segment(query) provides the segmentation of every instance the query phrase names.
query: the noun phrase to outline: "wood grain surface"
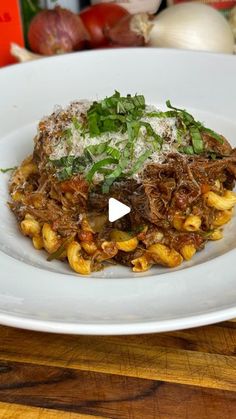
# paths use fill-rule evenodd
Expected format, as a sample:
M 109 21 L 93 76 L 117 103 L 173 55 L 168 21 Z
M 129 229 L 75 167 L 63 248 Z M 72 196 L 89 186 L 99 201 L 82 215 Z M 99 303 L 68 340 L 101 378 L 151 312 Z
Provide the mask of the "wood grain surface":
M 236 419 L 236 323 L 232 321 L 211 326 L 169 333 L 133 336 L 106 337 L 76 336 L 43 333 L 27 331 L 0 326 L 0 418 L 59 419 L 76 418 L 147 419 L 151 418 L 176 419 Z

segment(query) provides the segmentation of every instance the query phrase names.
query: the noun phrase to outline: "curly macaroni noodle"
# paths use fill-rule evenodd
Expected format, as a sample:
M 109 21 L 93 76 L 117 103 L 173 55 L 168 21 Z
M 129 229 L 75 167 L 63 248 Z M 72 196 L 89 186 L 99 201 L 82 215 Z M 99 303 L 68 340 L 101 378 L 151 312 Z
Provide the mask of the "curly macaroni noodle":
M 223 226 L 230 222 L 236 202 L 235 184 L 236 172 L 236 152 L 224 137 L 205 127 L 184 110 L 172 107 L 167 101 L 168 111 L 164 112 L 148 106 L 141 95 L 122 97 L 116 92 L 112 97 L 96 102 L 75 102 L 65 109 L 58 110 L 40 122 L 32 156 L 27 157 L 13 173 L 9 186 L 11 201 L 9 205 L 16 217 L 21 233 L 30 239 L 34 249 L 47 253 L 48 262 L 56 259 L 68 264 L 73 271 L 81 275 L 88 275 L 111 264 L 123 264 L 137 273 L 145 272 L 156 265 L 173 268 L 189 261 L 211 241 L 223 239 Z M 130 206 L 131 212 L 113 223 L 108 221 L 108 201 L 111 196 Z M 190 135 L 197 131 L 198 140 Z

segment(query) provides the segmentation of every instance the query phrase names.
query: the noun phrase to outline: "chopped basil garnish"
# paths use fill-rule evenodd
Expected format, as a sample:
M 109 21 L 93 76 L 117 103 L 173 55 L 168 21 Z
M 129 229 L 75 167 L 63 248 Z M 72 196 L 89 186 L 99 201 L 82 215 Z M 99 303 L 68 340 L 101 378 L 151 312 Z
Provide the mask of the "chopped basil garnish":
M 151 123 L 143 118 L 176 118 L 177 122 L 176 149 L 181 153 L 189 155 L 199 155 L 210 151 L 204 149 L 204 142 L 203 135 L 208 134 L 218 141 L 223 142 L 222 137 L 196 120 L 186 110 L 174 107 L 169 100 L 165 103 L 170 110 L 164 111 L 155 111 L 147 112 L 144 95 L 128 95 L 123 97 L 116 90 L 113 96 L 107 97 L 99 102 L 93 102 L 87 112 L 84 122 L 80 123 L 75 115 L 72 119 L 73 128 L 68 128 L 63 132 L 72 153 L 74 129 L 86 138 L 86 145 L 83 149 L 83 155 L 79 157 L 72 155 L 56 160 L 49 160 L 56 169 L 56 174 L 59 180 L 65 180 L 78 173 L 82 173 L 90 184 L 96 173 L 102 174 L 104 179 L 102 187 L 102 192 L 107 193 L 114 182 L 126 176 L 131 176 L 139 172 L 145 162 L 151 157 L 153 153 L 161 150 L 164 138 L 157 134 Z M 138 154 L 136 150 L 137 140 L 141 140 L 147 142 Z M 100 142 L 96 139 L 109 132 L 107 137 Z M 125 140 L 120 140 L 116 133 L 124 135 Z M 89 146 L 85 134 L 92 141 Z M 214 158 L 212 151 L 210 157 Z
M 202 153 L 204 150 L 204 146 L 202 138 L 199 130 L 198 127 L 194 126 L 191 126 L 190 129 L 190 136 L 191 134 L 193 148 L 195 153 L 198 154 Z
M 177 150 L 182 153 L 187 154 L 193 155 L 194 154 L 194 150 L 192 146 L 185 146 L 181 147 Z
M 84 172 L 87 166 L 87 165 L 91 163 L 91 161 L 88 156 L 74 157 L 76 156 L 66 156 L 56 160 L 50 160 L 50 163 L 54 166 L 59 169 L 57 172 L 57 176 L 60 181 L 66 180 L 67 179 L 76 174 Z
M 5 173 L 16 170 L 17 168 L 17 166 L 13 167 L 7 168 L 0 168 L 0 172 L 3 173 Z
M 117 160 L 111 157 L 109 157 L 95 163 L 89 171 L 86 176 L 86 179 L 89 183 L 92 182 L 93 177 L 98 170 L 107 166 L 108 165 L 117 163 Z
M 88 130 L 91 137 L 98 136 L 106 132 L 125 132 L 127 129 L 127 120 L 132 121 L 139 120 L 144 113 L 145 109 L 145 101 L 144 96 L 140 95 L 136 95 L 134 96 L 128 95 L 125 97 L 121 97 L 120 93 L 116 91 L 114 95 L 110 97 L 106 98 L 100 102 L 94 102 L 90 108 L 87 113 L 88 125 Z
M 177 117 L 182 125 L 183 129 L 187 129 L 190 132 L 193 149 L 195 154 L 200 154 L 204 152 L 204 143 L 202 137 L 202 133 L 207 133 L 219 142 L 223 143 L 222 137 L 211 129 L 205 127 L 200 121 L 196 121 L 192 115 L 185 110 L 177 108 L 172 106 L 169 100 L 166 103 L 167 107 L 175 111 L 176 112 L 175 116 Z
M 106 149 L 106 153 L 114 158 L 114 159 L 119 160 L 121 156 L 121 152 L 117 149 L 113 147 L 109 146 Z
M 82 125 L 75 116 L 72 118 L 72 122 L 75 129 L 79 131 L 82 129 Z
M 93 145 L 88 146 L 85 150 L 86 150 L 90 153 L 95 156 L 103 154 L 106 150 L 108 145 L 108 142 L 103 142 L 105 143 L 101 143 Z
M 221 143 L 223 143 L 224 142 L 222 136 L 218 134 L 212 130 L 208 128 L 204 127 L 203 128 L 203 132 L 208 134 Z
M 145 161 L 150 157 L 153 152 L 152 150 L 148 150 L 145 152 L 140 156 L 139 157 L 133 167 L 129 173 L 129 175 L 133 175 L 133 174 L 137 173 L 142 166 Z

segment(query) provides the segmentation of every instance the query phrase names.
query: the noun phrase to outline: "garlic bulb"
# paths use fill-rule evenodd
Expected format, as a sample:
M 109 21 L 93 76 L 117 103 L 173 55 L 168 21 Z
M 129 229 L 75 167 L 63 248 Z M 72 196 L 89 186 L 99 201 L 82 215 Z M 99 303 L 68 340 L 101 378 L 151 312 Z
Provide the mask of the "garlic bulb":
M 233 53 L 234 45 L 233 33 L 229 24 L 223 16 L 212 7 L 198 3 L 193 2 L 189 3 L 183 3 L 167 8 L 156 16 L 152 22 L 153 26 L 149 35 L 149 45 L 157 47 L 167 47 L 187 49 L 208 51 L 226 53 Z
M 12 56 L 16 58 L 19 62 L 25 62 L 34 60 L 42 57 L 41 55 L 35 54 L 28 50 L 14 43 L 11 44 L 11 49 L 10 51 Z

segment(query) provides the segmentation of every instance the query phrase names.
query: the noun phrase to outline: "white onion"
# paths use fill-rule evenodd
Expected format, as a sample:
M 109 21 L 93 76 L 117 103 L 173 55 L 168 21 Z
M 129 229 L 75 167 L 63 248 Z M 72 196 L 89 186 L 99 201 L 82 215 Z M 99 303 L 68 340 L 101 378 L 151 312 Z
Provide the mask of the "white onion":
M 150 31 L 149 38 L 149 45 L 157 47 L 166 47 L 187 49 L 208 51 L 226 53 L 233 53 L 234 45 L 233 33 L 228 22 L 218 11 L 211 7 L 203 4 L 192 2 L 194 3 L 184 3 L 169 7 L 157 15 L 152 22 L 153 26 Z

